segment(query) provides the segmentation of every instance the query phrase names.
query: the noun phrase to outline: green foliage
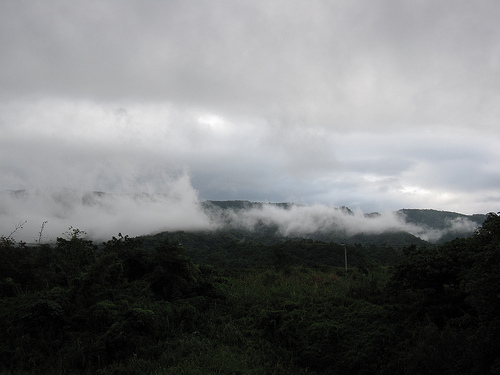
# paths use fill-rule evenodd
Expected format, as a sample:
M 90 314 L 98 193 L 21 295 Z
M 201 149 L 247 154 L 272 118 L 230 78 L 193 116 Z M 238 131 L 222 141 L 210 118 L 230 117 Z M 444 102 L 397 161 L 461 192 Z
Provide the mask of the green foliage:
M 495 373 L 500 367 L 500 359 L 494 348 L 498 348 L 500 344 L 500 272 L 500 217 L 496 214 L 490 213 L 481 227 L 476 232 L 474 236 L 468 239 L 457 239 L 434 249 L 408 249 L 405 260 L 399 265 L 393 277 L 393 281 L 397 288 L 414 292 L 415 306 L 414 310 L 421 321 L 426 318 L 425 326 L 433 332 L 432 341 L 444 351 L 443 356 L 451 358 L 457 355 L 475 359 L 477 365 L 473 366 L 469 363 L 459 362 L 459 368 L 452 367 L 450 363 L 441 361 L 441 372 L 461 372 L 482 374 Z M 456 351 L 450 351 L 447 340 L 452 340 Z
M 238 230 L 222 230 L 211 232 L 198 232 L 192 233 L 180 232 L 170 233 L 166 232 L 153 236 L 141 238 L 145 247 L 152 249 L 159 243 L 164 240 L 182 244 L 185 254 L 197 263 L 206 263 L 225 268 L 283 267 L 288 268 L 283 264 L 279 265 L 280 261 L 290 265 L 317 266 L 326 265 L 339 267 L 344 265 L 344 248 L 338 244 L 303 238 L 288 239 L 281 237 L 277 237 L 274 233 L 256 236 L 250 232 Z M 372 265 L 394 265 L 402 259 L 402 253 L 400 249 L 385 244 L 365 246 L 359 243 L 347 246 L 349 257 L 349 264 L 353 266 Z
M 280 272 L 284 272 L 289 273 L 293 264 L 293 260 L 289 253 L 282 247 L 277 246 L 273 248 L 272 257 L 272 263 L 275 269 Z
M 394 267 L 376 264 L 392 251 L 390 246 L 383 247 L 385 255 L 376 255 L 378 246 L 368 248 L 358 244 L 347 246 L 350 264 L 347 275 L 343 267 L 343 246 L 305 239 L 260 243 L 241 241 L 240 233 L 196 234 L 196 241 L 206 239 L 205 257 L 216 247 L 218 237 L 227 260 L 257 250 L 264 259 L 258 268 L 222 268 L 219 260 L 214 264 L 197 264 L 188 255 L 190 234 L 176 234 L 185 241 L 163 235 L 153 241 L 149 238 L 133 239 L 120 234 L 98 248 L 81 231 L 72 229 L 53 246 L 40 245 L 30 248 L 2 236 L 0 243 L 0 322 L 0 373 L 5 374 L 314 374 L 495 374 L 500 368 L 500 361 L 497 349 L 500 345 L 500 217 L 491 213 L 475 235 L 467 239 L 458 239 L 436 247 L 408 247 L 401 262 Z M 231 244 L 237 246 L 231 256 Z

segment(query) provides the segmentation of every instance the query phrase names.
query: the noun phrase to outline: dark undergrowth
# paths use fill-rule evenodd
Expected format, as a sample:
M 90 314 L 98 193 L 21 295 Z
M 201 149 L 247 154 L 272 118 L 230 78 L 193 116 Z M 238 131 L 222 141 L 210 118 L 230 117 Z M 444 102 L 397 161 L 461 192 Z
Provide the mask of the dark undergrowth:
M 286 244 L 269 257 L 269 263 L 258 268 L 230 268 L 194 263 L 177 243 L 165 241 L 148 248 L 138 239 L 118 236 L 98 247 L 75 229 L 65 238 L 59 238 L 54 246 L 43 245 L 28 247 L 7 237 L 0 237 L 0 374 L 430 374 L 500 374 L 500 218 L 491 213 L 474 237 L 452 241 L 433 249 L 408 247 L 403 260 L 396 266 L 361 266 L 348 269 L 318 264 L 311 266 L 288 262 Z

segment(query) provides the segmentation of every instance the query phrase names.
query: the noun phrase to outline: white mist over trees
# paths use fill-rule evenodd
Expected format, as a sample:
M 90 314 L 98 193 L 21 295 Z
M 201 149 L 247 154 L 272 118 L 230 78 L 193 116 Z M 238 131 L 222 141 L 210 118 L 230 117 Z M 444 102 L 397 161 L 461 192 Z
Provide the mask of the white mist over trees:
M 274 226 L 278 234 L 284 236 L 305 236 L 320 233 L 335 233 L 339 236 L 349 237 L 358 234 L 378 234 L 388 232 L 407 232 L 428 241 L 436 241 L 447 233 L 471 232 L 479 225 L 465 217 L 458 217 L 447 221 L 444 227 L 434 228 L 416 223 L 407 222 L 403 213 L 390 211 L 373 214 L 367 214 L 359 210 L 352 211 L 347 208 L 322 205 L 274 204 L 248 204 L 241 209 L 229 208 L 224 209 L 214 204 L 200 202 L 197 192 L 192 186 L 188 174 L 185 173 L 176 179 L 171 179 L 167 182 L 163 193 L 110 194 L 103 192 L 92 192 L 69 189 L 45 189 L 10 191 L 5 191 L 0 194 L 0 226 L 4 235 L 10 233 L 19 223 L 24 223 L 22 228 L 15 233 L 16 239 L 30 243 L 38 238 L 42 223 L 47 222 L 44 226 L 41 241 L 50 242 L 67 231 L 69 226 L 83 230 L 93 239 L 105 239 L 120 233 L 135 236 L 158 233 L 164 231 L 193 231 L 214 230 L 226 227 L 253 230 L 259 225 Z
M 47 189 L 39 189 L 31 191 L 1 192 L 0 197 L 0 226 L 6 231 L 15 224 L 26 221 L 23 230 L 16 235 L 20 241 L 33 242 L 42 222 L 48 221 L 44 229 L 44 237 L 51 241 L 67 230 L 69 226 L 85 230 L 91 238 L 104 239 L 121 232 L 133 236 L 154 233 L 167 230 L 194 230 L 213 229 L 213 224 L 203 212 L 197 198 L 197 193 L 192 189 L 188 176 L 183 176 L 172 182 L 164 194 L 113 194 L 79 191 L 72 189 L 57 190 Z

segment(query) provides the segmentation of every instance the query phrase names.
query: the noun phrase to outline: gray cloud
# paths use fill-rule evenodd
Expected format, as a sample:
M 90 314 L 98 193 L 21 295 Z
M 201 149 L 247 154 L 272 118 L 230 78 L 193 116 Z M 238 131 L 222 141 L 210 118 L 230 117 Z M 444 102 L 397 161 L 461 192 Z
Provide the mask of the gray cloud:
M 469 213 L 499 210 L 500 91 L 499 4 L 495 1 L 430 1 L 406 2 L 383 0 L 359 3 L 350 1 L 167 1 L 91 1 L 75 4 L 60 0 L 39 1 L 0 1 L 0 174 L 0 190 L 43 188 L 109 191 L 115 193 L 164 192 L 166 181 L 188 173 L 199 199 L 246 199 L 258 201 L 294 201 L 307 204 L 346 205 L 366 211 L 395 210 L 404 207 L 434 208 Z
M 55 0 L 42 3 L 27 2 L 3 3 L 2 78 L 4 93 L 49 94 L 98 99 L 164 100 L 250 115 L 282 115 L 305 118 L 309 123 L 317 123 L 347 130 L 351 124 L 369 129 L 375 124 L 396 127 L 403 123 L 461 124 L 479 120 L 478 126 L 491 125 L 498 113 L 498 65 L 500 53 L 496 43 L 500 32 L 496 22 L 500 9 L 494 0 L 471 5 L 467 1 L 402 3 L 394 1 L 378 1 L 371 4 L 355 4 L 345 1 L 328 2 L 314 1 L 270 2 L 241 1 L 185 2 L 135 1 L 87 2 L 78 6 Z

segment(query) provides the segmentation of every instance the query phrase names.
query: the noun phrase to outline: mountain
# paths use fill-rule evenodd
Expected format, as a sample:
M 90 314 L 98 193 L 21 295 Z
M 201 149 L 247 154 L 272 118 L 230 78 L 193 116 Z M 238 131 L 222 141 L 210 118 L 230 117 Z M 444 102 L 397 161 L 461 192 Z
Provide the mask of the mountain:
M 273 231 L 285 237 L 292 238 L 298 237 L 331 242 L 339 242 L 369 244 L 385 244 L 393 246 L 423 245 L 427 243 L 441 243 L 456 238 L 468 237 L 479 227 L 486 218 L 485 214 L 466 215 L 453 212 L 428 209 L 404 209 L 394 212 L 381 214 L 377 212 L 363 214 L 354 211 L 347 207 L 305 206 L 292 203 L 268 203 L 238 200 L 234 201 L 204 201 L 202 206 L 207 215 L 231 228 L 250 229 L 258 236 L 260 232 L 265 231 L 266 235 Z
M 298 205 L 291 203 L 265 203 L 238 200 L 240 201 L 207 201 L 202 203 L 203 209 L 212 219 L 224 224 L 216 230 L 191 232 L 184 231 L 164 232 L 151 236 L 141 237 L 148 248 L 161 241 L 168 240 L 182 245 L 188 255 L 197 262 L 227 267 L 252 267 L 270 265 L 275 254 L 281 254 L 293 264 L 309 266 L 326 265 L 340 267 L 344 264 L 344 250 L 349 254 L 349 264 L 353 266 L 397 264 L 403 257 L 403 249 L 413 245 L 419 247 L 431 247 L 436 243 L 451 239 L 470 236 L 484 221 L 485 215 L 468 215 L 434 210 L 404 209 L 388 214 L 371 213 L 361 214 L 344 207 L 311 207 Z M 317 226 L 308 226 L 311 222 Z
M 469 237 L 485 219 L 485 215 L 465 215 L 458 213 L 437 210 L 403 209 L 395 212 L 365 213 L 342 206 L 311 205 L 307 206 L 289 202 L 279 203 L 254 202 L 243 200 L 197 202 L 195 195 L 186 197 L 174 194 L 116 194 L 97 191 L 82 191 L 71 189 L 40 189 L 36 190 L 13 190 L 0 192 L 0 234 L 10 233 L 13 222 L 27 222 L 22 232 L 16 233 L 16 238 L 28 242 L 36 238 L 42 222 L 50 223 L 44 229 L 44 237 L 53 240 L 66 231 L 70 225 L 85 231 L 94 239 L 103 239 L 119 232 L 134 236 L 165 231 L 235 230 L 248 233 L 243 237 L 262 240 L 277 237 L 288 239 L 300 238 L 328 242 L 369 245 L 382 245 L 402 247 L 414 244 L 420 246 L 430 243 L 440 243 L 458 237 Z
M 396 212 L 403 215 L 408 223 L 422 224 L 432 228 L 440 229 L 444 229 L 448 227 L 450 222 L 461 220 L 469 220 L 479 226 L 483 223 L 487 215 L 483 214 L 466 215 L 458 213 L 446 211 L 441 211 L 430 209 L 402 209 Z
M 462 238 L 471 236 L 474 232 L 486 219 L 487 215 L 483 214 L 466 215 L 458 213 L 446 211 L 441 211 L 430 209 L 402 209 L 396 212 L 407 224 L 412 224 L 430 232 L 434 232 L 440 236 L 431 242 L 438 243 L 443 243 L 458 237 Z
M 270 206 L 285 209 L 289 209 L 294 206 L 302 206 L 295 203 L 284 202 L 286 203 L 279 203 L 253 202 L 245 200 L 238 200 L 220 201 L 208 200 L 203 202 L 202 203 L 202 207 L 206 210 L 210 210 L 214 208 L 214 207 L 225 210 L 229 209 L 232 210 L 237 211 L 253 209 L 261 209 L 265 206 Z

